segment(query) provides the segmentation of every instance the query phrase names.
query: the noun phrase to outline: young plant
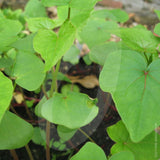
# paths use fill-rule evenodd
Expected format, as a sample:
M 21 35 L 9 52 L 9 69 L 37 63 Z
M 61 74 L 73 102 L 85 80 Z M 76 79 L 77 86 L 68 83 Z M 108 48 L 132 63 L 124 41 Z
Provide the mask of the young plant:
M 77 86 L 69 85 L 63 88 L 61 93 L 58 92 L 57 80 L 64 80 L 70 83 L 69 79 L 59 72 L 62 57 L 67 60 L 71 59 L 72 53 L 76 58 L 71 60 L 73 64 L 77 63 L 78 48 L 76 48 L 75 40 L 88 45 L 90 51 L 89 56 L 86 61 L 91 60 L 103 66 L 99 79 L 101 89 L 106 92 L 110 92 L 115 103 L 122 120 L 115 125 L 108 128 L 107 131 L 109 135 L 116 143 L 111 150 L 112 157 L 106 157 L 102 149 L 92 142 L 94 142 L 89 136 L 90 141 L 84 145 L 77 154 L 72 157 L 71 160 L 91 159 L 112 160 L 129 158 L 135 160 L 155 160 L 160 157 L 160 141 L 159 143 L 160 136 L 154 130 L 160 123 L 159 113 L 160 111 L 159 99 L 160 91 L 160 78 L 159 69 L 160 65 L 159 54 L 159 50 L 160 38 L 153 35 L 153 33 L 142 26 L 138 26 L 131 28 L 120 28 L 118 23 L 122 23 L 128 20 L 128 15 L 119 9 L 113 10 L 101 10 L 95 11 L 94 6 L 100 0 L 41 0 L 30 0 L 26 6 L 24 12 L 20 11 L 14 12 L 10 10 L 0 12 L 0 106 L 0 149 L 9 149 L 13 154 L 13 149 L 19 148 L 25 146 L 30 158 L 34 159 L 27 144 L 30 140 L 41 145 L 46 145 L 46 159 L 51 160 L 50 147 L 53 145 L 61 150 L 65 148 L 65 142 L 69 140 L 78 130 L 87 136 L 85 132 L 80 128 L 90 123 L 98 114 L 97 100 L 93 100 L 85 94 L 79 92 Z M 32 125 L 18 116 L 12 105 L 12 96 L 18 87 L 24 97 L 23 90 L 34 91 L 41 89 L 43 92 L 43 97 L 35 108 L 35 115 L 46 120 L 46 133 L 40 129 L 36 128 L 33 129 Z M 51 123 L 56 124 L 60 141 L 50 142 L 50 127 Z M 56 6 L 58 13 L 58 18 L 54 19 L 48 18 L 44 7 Z M 45 84 L 46 80 L 49 74 L 52 80 L 50 89 L 46 91 Z M 119 37 L 120 42 L 108 42 L 113 34 Z M 27 113 L 32 120 L 33 120 L 26 103 L 24 99 Z M 159 23 L 155 29 L 155 33 L 159 35 Z M 156 11 L 159 17 L 160 12 Z M 10 108 L 15 114 L 10 112 Z

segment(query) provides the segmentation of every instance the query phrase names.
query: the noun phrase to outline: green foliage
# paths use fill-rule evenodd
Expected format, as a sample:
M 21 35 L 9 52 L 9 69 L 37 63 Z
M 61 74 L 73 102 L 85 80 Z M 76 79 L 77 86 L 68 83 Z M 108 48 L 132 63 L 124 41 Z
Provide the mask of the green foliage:
M 9 106 L 10 102 L 12 98 L 13 87 L 12 84 L 11 80 L 10 80 L 6 77 L 4 76 L 2 72 L 0 72 L 0 98 L 1 96 L 0 101 L 0 108 L 1 106 L 0 111 L 0 123 L 3 116 L 5 113 L 5 112 Z
M 27 18 L 26 20 L 28 24 L 28 27 L 31 32 L 36 32 L 41 29 L 52 29 L 56 26 L 54 21 L 46 17 L 38 17 L 34 18 Z
M 3 51 L 7 51 L 5 50 L 9 49 L 9 45 L 16 41 L 18 38 L 17 34 L 21 31 L 22 27 L 22 26 L 20 22 L 16 20 L 12 20 L 4 18 L 0 18 L 0 45 L 1 43 L 0 48 L 0 52 Z M 13 27 L 10 27 L 11 26 Z
M 98 10 L 93 12 L 92 15 L 93 18 L 98 18 L 98 19 L 100 18 L 105 19 L 109 19 L 114 21 L 123 23 L 127 21 L 129 18 L 128 14 L 120 9 L 113 9 L 111 10 L 105 9 L 101 10 Z
M 67 141 L 72 138 L 75 133 L 76 133 L 77 129 L 70 129 L 61 125 L 58 125 L 57 130 L 59 136 L 61 140 L 65 142 L 66 141 Z
M 16 83 L 22 87 L 30 91 L 32 91 L 38 89 L 42 83 L 45 77 L 44 66 L 43 62 L 35 55 L 31 53 L 27 52 L 18 52 L 18 53 L 16 57 L 16 62 L 13 69 L 13 76 L 16 77 Z
M 34 127 L 34 130 L 32 140 L 34 143 L 40 145 L 45 146 L 46 142 L 46 141 L 45 138 L 46 140 L 46 135 L 44 130 L 43 130 L 38 127 Z
M 75 129 L 84 126 L 89 123 L 95 118 L 98 113 L 98 108 L 94 103 L 92 100 L 90 100 L 88 96 L 84 94 L 75 92 L 69 92 L 67 96 L 59 93 L 55 93 L 52 98 L 51 98 L 44 103 L 41 108 L 41 114 L 44 118 L 53 123 L 62 125 L 71 129 Z
M 154 31 L 155 33 L 160 36 L 160 23 L 159 23 L 155 26 Z
M 111 35 L 111 31 L 115 29 L 118 29 L 118 25 L 114 22 L 110 21 L 105 21 L 100 19 L 96 20 L 91 20 L 93 19 L 89 20 L 83 29 L 82 32 L 79 33 L 81 40 L 86 43 L 89 47 L 90 48 L 94 47 L 96 43 L 96 45 L 97 45 L 105 43 L 106 41 L 110 39 Z
M 160 38 L 155 36 L 152 32 L 147 30 L 144 26 L 140 25 L 132 28 L 120 28 L 119 23 L 125 23 L 128 19 L 128 14 L 119 9 L 109 10 L 106 9 L 94 11 L 94 6 L 100 0 L 29 0 L 24 11 L 20 10 L 13 11 L 9 9 L 0 10 L 0 109 L 0 149 L 14 149 L 22 147 L 28 143 L 31 139 L 35 143 L 41 145 L 46 145 L 46 133 L 38 127 L 34 127 L 34 135 L 32 126 L 12 113 L 8 111 L 15 102 L 12 97 L 14 90 L 23 92 L 24 89 L 39 94 L 32 98 L 27 100 L 28 96 L 22 95 L 25 103 L 28 107 L 32 107 L 34 102 L 38 101 L 37 97 L 39 96 L 41 91 L 43 91 L 43 97 L 37 105 L 34 112 L 37 116 L 57 125 L 57 131 L 60 138 L 59 141 L 53 139 L 48 143 L 49 147 L 54 147 L 62 151 L 67 148 L 65 142 L 72 138 L 78 129 L 88 124 L 97 116 L 98 112 L 97 101 L 89 99 L 88 95 L 80 93 L 78 86 L 71 84 L 71 81 L 63 74 L 59 70 L 60 63 L 61 59 L 77 64 L 79 60 L 79 54 L 80 50 L 75 47 L 78 40 L 81 44 L 86 43 L 90 49 L 90 53 L 83 58 L 88 65 L 94 62 L 104 67 L 100 74 L 100 88 L 106 92 L 110 92 L 112 96 L 119 114 L 123 120 L 107 129 L 109 136 L 117 143 L 112 146 L 110 160 L 123 159 L 138 160 L 156 160 L 160 154 L 160 137 L 154 130 L 156 126 L 160 125 L 160 120 L 159 116 L 160 110 L 159 100 L 160 90 L 160 69 L 159 50 Z M 96 144 L 88 142 L 70 160 L 88 160 L 107 159 L 103 151 Z M 47 17 L 46 7 L 57 6 L 57 18 L 53 20 Z M 70 83 L 62 87 L 60 94 L 59 90 L 57 82 L 64 81 Z M 153 31 L 160 36 L 160 27 L 158 23 Z M 51 90 L 45 89 L 47 80 L 51 80 Z M 110 42 L 111 35 L 117 36 L 115 42 Z M 155 11 L 160 19 L 160 10 L 155 10 Z M 27 113 L 34 108 L 28 108 Z M 155 149 L 157 155 L 155 157 Z
M 29 0 L 29 1 L 25 7 L 25 9 L 24 13 L 25 17 L 29 18 L 38 17 L 46 17 L 47 16 L 45 8 L 41 2 L 42 1 L 36 0 Z
M 63 60 L 71 63 L 74 65 L 78 63 L 79 62 L 79 58 L 80 50 L 74 45 L 72 46 L 71 47 L 66 53 L 63 57 Z
M 107 131 L 112 140 L 116 142 L 117 143 L 113 145 L 111 149 L 111 153 L 112 153 L 114 158 L 115 157 L 119 156 L 114 153 L 122 153 L 121 151 L 128 151 L 133 153 L 123 153 L 124 154 L 126 155 L 120 155 L 123 156 L 130 154 L 133 160 L 135 156 L 135 160 L 157 160 L 158 157 L 160 157 L 160 135 L 154 131 L 150 134 L 146 136 L 143 140 L 137 143 L 135 143 L 130 139 L 129 134 L 122 121 L 119 121 L 118 123 L 114 125 L 107 128 Z M 155 136 L 156 138 L 156 151 L 155 150 Z M 155 156 L 155 151 L 156 153 L 157 151 L 157 156 Z M 113 155 L 115 154 L 115 156 Z M 128 160 L 128 157 L 127 158 Z
M 103 151 L 100 147 L 93 143 L 89 142 L 87 142 L 80 150 L 77 154 L 72 157 L 71 160 L 94 160 L 92 159 L 99 160 L 97 159 L 103 160 L 107 160 L 107 159 L 104 152 Z
M 147 52 L 152 53 L 156 53 L 157 51 L 156 49 L 159 43 L 160 43 L 160 39 L 154 36 L 152 32 L 142 28 L 123 28 L 122 30 L 121 28 L 120 32 L 116 35 L 120 36 L 121 39 L 122 37 L 123 43 L 124 43 L 131 49 L 136 51 L 144 53 L 144 52 L 146 53 Z
M 54 32 L 53 32 L 50 30 L 40 30 L 36 36 L 35 36 L 33 44 L 34 44 L 34 48 L 37 52 L 41 54 L 45 61 L 45 68 L 46 72 L 48 70 L 59 61 L 62 57 L 69 49 L 72 45 L 75 38 L 76 32 L 76 28 L 67 20 L 62 26 L 59 31 L 57 36 Z
M 135 160 L 133 153 L 129 151 L 124 151 L 120 152 L 116 154 L 115 154 L 108 160 L 125 160 L 127 156 L 127 159 L 130 160 Z
M 131 138 L 135 143 L 143 139 L 147 135 L 154 129 L 154 123 L 160 124 L 159 114 L 160 106 L 157 102 L 159 98 L 159 94 L 160 89 L 159 82 L 159 70 L 155 69 L 160 67 L 160 59 L 153 61 L 148 67 L 145 60 L 139 53 L 132 51 L 124 51 L 120 52 L 114 52 L 109 55 L 108 56 L 103 69 L 100 76 L 100 83 L 101 87 L 104 91 L 112 93 L 113 98 L 119 113 L 129 131 Z M 155 98 L 149 98 L 149 95 L 151 95 Z M 149 111 L 152 110 L 152 112 Z
M 28 143 L 32 137 L 33 132 L 33 128 L 31 124 L 28 123 L 14 114 L 8 111 L 7 110 L 3 118 L 0 123 L 0 148 L 1 150 L 12 149 L 20 148 L 22 147 Z

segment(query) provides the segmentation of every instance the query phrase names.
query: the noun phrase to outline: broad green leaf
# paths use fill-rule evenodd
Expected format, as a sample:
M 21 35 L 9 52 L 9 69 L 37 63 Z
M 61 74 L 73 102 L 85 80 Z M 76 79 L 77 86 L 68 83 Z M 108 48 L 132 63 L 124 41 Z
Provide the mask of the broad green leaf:
M 156 160 L 160 158 L 160 135 L 158 134 L 154 131 L 143 139 L 143 140 L 137 143 L 132 142 L 129 136 L 129 134 L 122 121 L 120 121 L 114 125 L 107 128 L 107 131 L 112 140 L 116 142 L 117 143 L 113 145 L 111 149 L 111 154 L 113 154 L 113 157 L 118 157 L 118 154 L 115 154 L 123 151 L 132 152 L 132 160 L 134 154 L 135 160 Z M 125 155 L 121 155 L 121 156 L 125 156 Z M 127 156 L 127 159 L 129 159 Z M 121 158 L 117 159 L 120 160 L 120 159 Z M 112 160 L 112 158 L 110 159 Z
M 90 49 L 96 45 L 98 45 L 105 42 L 110 39 L 111 33 L 111 32 L 113 29 L 117 29 L 118 27 L 118 26 L 115 22 L 99 20 L 89 20 L 87 24 L 83 29 L 82 32 L 79 33 L 81 39 L 88 45 Z
M 3 57 L 1 58 L 0 59 L 0 69 L 3 70 L 9 69 L 13 64 L 13 62 L 11 58 L 7 57 Z
M 58 125 L 57 130 L 59 136 L 62 141 L 65 142 L 72 138 L 76 132 L 78 130 L 76 129 L 70 129 L 64 126 L 60 125 Z
M 96 45 L 92 48 L 91 49 L 90 53 L 89 55 L 91 60 L 101 65 L 105 65 L 104 64 L 108 55 L 109 54 L 115 51 L 127 49 L 127 47 L 125 47 L 123 43 L 119 42 L 107 42 L 107 43 Z
M 94 103 L 87 95 L 81 93 L 73 92 L 69 92 L 67 96 L 62 94 L 56 93 L 54 94 L 52 98 L 48 100 L 42 105 L 41 112 L 42 116 L 49 121 L 53 123 L 65 126 L 68 128 L 73 129 L 79 128 L 86 125 L 92 121 L 96 116 L 98 113 L 98 109 L 96 105 Z
M 0 128 L 0 149 L 3 150 L 7 150 L 20 148 L 24 146 L 31 140 L 33 133 L 33 129 L 32 125 L 31 125 L 25 121 L 14 114 L 8 111 L 7 111 L 4 116 L 2 120 L 1 119 Z
M 45 77 L 44 66 L 43 62 L 35 55 L 27 52 L 18 52 L 16 59 L 16 61 L 15 65 L 13 69 L 13 76 L 16 77 L 16 83 L 27 90 L 32 91 L 38 89 L 44 80 Z
M 13 47 L 19 50 L 20 51 L 28 52 L 32 53 L 36 53 L 35 52 L 33 48 L 33 39 L 35 35 L 36 34 L 31 34 L 29 35 L 24 38 L 18 40 L 12 44 L 10 45 Z
M 71 47 L 66 53 L 63 58 L 63 61 L 66 61 L 72 63 L 74 65 L 78 63 L 79 62 L 79 58 L 80 50 L 74 45 L 72 46 Z
M 1 71 L 0 73 L 0 98 L 1 96 L 0 101 L 0 123 L 1 121 L 1 120 L 5 112 L 9 106 L 10 102 L 12 98 L 13 89 L 12 82 L 13 81 L 9 80 L 6 76 L 5 77 Z
M 109 160 L 125 160 L 127 158 L 129 160 L 136 160 L 134 157 L 133 153 L 129 151 L 124 151 L 120 152 L 116 154 L 115 154 L 112 156 L 111 157 Z
M 135 50 L 139 52 L 143 52 L 141 53 L 147 52 L 152 53 L 156 53 L 157 51 L 156 49 L 159 43 L 160 43 L 160 39 L 154 36 L 152 32 L 145 29 L 135 28 L 124 28 L 126 29 L 121 29 L 120 31 L 120 35 L 119 35 L 122 39 L 122 40 L 130 49 Z
M 110 10 L 106 9 L 101 9 L 103 10 L 97 10 L 92 13 L 92 17 L 95 18 L 110 19 L 114 21 L 123 23 L 127 21 L 129 18 L 128 14 L 124 11 L 123 11 L 120 9 L 114 9 Z
M 21 31 L 22 27 L 21 23 L 19 21 L 6 19 L 4 18 L 0 18 L 0 51 L 5 51 L 10 48 L 8 46 L 17 40 L 18 38 L 17 34 Z
M 154 31 L 155 33 L 160 36 L 160 23 L 159 23 L 155 26 Z
M 158 17 L 160 20 L 160 10 L 154 10 Z
M 32 141 L 36 144 L 40 145 L 45 146 L 46 142 L 46 134 L 44 130 L 43 130 L 39 127 L 34 127 L 34 131 L 32 139 Z
M 109 54 L 107 58 L 103 69 L 100 75 L 100 85 L 101 89 L 112 94 L 115 103 L 119 113 L 130 134 L 131 138 L 135 143 L 143 139 L 147 135 L 154 129 L 155 124 L 160 124 L 159 111 L 160 113 L 160 104 L 158 103 L 159 99 L 160 91 L 160 71 L 157 69 L 160 68 L 160 59 L 153 61 L 147 68 L 147 64 L 144 58 L 138 53 L 134 51 L 123 51 L 121 52 L 116 52 Z
M 65 53 L 69 50 L 73 43 L 76 35 L 76 28 L 68 21 L 66 21 L 62 26 L 59 31 L 58 34 L 58 36 L 53 32 L 49 30 L 43 30 L 39 31 L 37 35 L 35 36 L 33 44 L 36 51 L 41 54 L 41 55 L 45 61 L 45 70 L 47 71 L 59 61 Z
M 71 0 L 42 0 L 42 2 L 45 6 L 49 7 L 54 6 L 61 6 L 68 5 Z
M 40 29 L 53 29 L 55 26 L 55 22 L 51 19 L 44 17 L 38 17 L 34 18 L 30 18 L 26 19 L 26 20 L 28 24 L 29 30 L 32 32 L 36 32 Z
M 41 2 L 42 1 L 36 0 L 29 0 L 26 6 L 25 7 L 24 15 L 28 18 L 39 17 L 47 17 L 46 11 L 45 8 Z
M 103 150 L 97 145 L 93 143 L 89 142 L 87 142 L 80 150 L 77 154 L 72 157 L 71 156 L 71 160 L 107 160 L 107 159 Z
M 35 37 L 33 41 L 33 45 L 35 50 L 39 53 L 40 53 L 42 57 L 45 61 L 45 69 L 48 70 L 52 67 L 52 63 L 54 58 L 55 58 L 55 53 L 56 55 L 55 51 L 57 43 L 56 44 L 57 40 L 57 36 L 53 31 L 49 30 L 40 30 L 36 36 Z

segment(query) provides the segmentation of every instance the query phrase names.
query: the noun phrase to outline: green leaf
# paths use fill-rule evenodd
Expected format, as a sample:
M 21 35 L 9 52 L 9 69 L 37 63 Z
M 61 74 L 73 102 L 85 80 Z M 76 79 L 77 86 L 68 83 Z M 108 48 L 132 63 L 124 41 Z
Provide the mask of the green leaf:
M 124 151 L 120 152 L 116 154 L 115 154 L 112 156 L 111 157 L 109 160 L 125 160 L 127 156 L 127 159 L 130 160 L 135 160 L 133 153 L 129 151 Z
M 157 15 L 160 20 L 160 10 L 154 10 L 154 11 Z
M 60 125 L 58 125 L 57 130 L 59 136 L 62 141 L 65 142 L 72 138 L 76 132 L 78 130 L 76 129 L 70 129 L 64 126 Z
M 80 92 L 80 90 L 78 86 L 73 84 L 67 84 L 63 86 L 61 90 L 62 94 L 64 95 L 68 95 L 68 93 L 72 91 L 75 92 Z
M 19 21 L 6 19 L 4 18 L 0 18 L 0 45 L 1 43 L 0 47 L 0 51 L 5 51 L 10 48 L 8 46 L 14 42 L 18 39 L 17 34 L 21 31 L 22 27 L 21 23 Z
M 80 150 L 77 154 L 72 157 L 71 156 L 71 160 L 107 160 L 107 159 L 104 152 L 103 151 L 99 146 L 93 143 L 89 142 L 87 142 Z
M 101 89 L 112 94 L 115 103 L 119 113 L 130 134 L 131 138 L 135 143 L 141 140 L 152 131 L 153 131 L 155 124 L 160 124 L 159 111 L 160 113 L 160 104 L 158 103 L 159 99 L 160 91 L 160 71 L 156 68 L 160 67 L 160 59 L 153 61 L 147 68 L 147 64 L 145 60 L 139 53 L 132 51 L 123 51 L 119 52 L 110 53 L 107 58 L 104 66 L 102 71 L 100 75 L 100 85 Z
M 154 32 L 158 35 L 160 36 L 160 23 L 156 24 L 155 29 L 154 27 Z
M 71 47 L 66 53 L 63 58 L 63 61 L 66 61 L 72 63 L 74 65 L 78 63 L 79 62 L 79 58 L 80 50 L 74 45 L 71 46 Z
M 42 116 L 49 121 L 53 123 L 65 126 L 71 129 L 79 128 L 89 123 L 95 118 L 98 113 L 98 109 L 97 107 L 92 100 L 90 100 L 88 96 L 84 94 L 75 92 L 71 92 L 66 96 L 62 94 L 56 93 L 55 93 L 52 98 L 48 100 L 42 105 L 41 112 Z
M 29 0 L 26 6 L 25 7 L 24 15 L 27 17 L 31 18 L 36 17 L 47 17 L 46 11 L 45 8 L 41 2 L 42 1 L 36 0 Z
M 89 20 L 87 24 L 83 29 L 82 32 L 79 33 L 81 39 L 88 45 L 90 49 L 96 45 L 94 44 L 98 45 L 105 42 L 110 39 L 111 33 L 111 32 L 113 29 L 117 29 L 118 27 L 118 26 L 115 22 L 99 20 Z
M 123 43 L 119 42 L 107 42 L 107 43 L 96 45 L 92 48 L 91 49 L 90 53 L 89 55 L 91 60 L 101 65 L 105 65 L 104 64 L 108 55 L 113 52 L 115 51 L 127 49 L 127 47 L 125 47 Z
M 34 133 L 32 139 L 32 141 L 36 144 L 40 145 L 45 146 L 46 142 L 46 135 L 45 131 L 41 129 L 38 127 L 34 127 Z
M 59 31 L 58 36 L 53 32 L 49 30 L 43 30 L 39 31 L 37 35 L 35 36 L 33 44 L 36 51 L 41 54 L 41 55 L 45 61 L 45 68 L 46 72 L 48 70 L 57 63 L 68 50 L 69 50 L 73 43 L 75 38 L 76 32 L 76 28 L 68 21 L 66 21 L 62 26 Z
M 0 149 L 3 150 L 15 149 L 20 148 L 24 146 L 31 140 L 33 132 L 33 126 L 28 123 L 14 114 L 8 111 L 7 111 L 4 116 L 0 124 Z
M 52 63 L 54 58 L 55 58 L 55 53 L 57 38 L 57 36 L 53 31 L 49 30 L 40 30 L 36 36 L 35 37 L 33 43 L 34 48 L 37 52 L 41 54 L 42 57 L 45 61 L 45 69 L 48 70 L 52 67 Z
M 0 73 L 0 98 L 1 96 L 0 101 L 0 123 L 1 121 L 1 120 L 5 112 L 9 106 L 10 102 L 12 98 L 13 89 L 12 82 L 13 81 L 9 80 L 6 76 L 5 77 L 1 71 Z
M 38 17 L 34 18 L 30 18 L 26 19 L 26 20 L 28 24 L 29 30 L 32 32 L 36 32 L 40 29 L 53 29 L 55 26 L 55 22 L 51 19 L 44 17 Z
M 57 0 L 59 1 L 55 0 L 42 0 L 42 2 L 45 6 L 49 7 L 54 6 L 61 6 L 68 5 L 71 0 Z
M 92 17 L 94 18 L 105 19 L 110 19 L 114 21 L 123 23 L 127 21 L 129 18 L 128 14 L 124 11 L 120 9 L 114 9 L 110 10 L 106 9 L 101 9 L 103 10 L 97 10 L 92 13 Z
M 71 81 L 67 76 L 60 72 L 58 72 L 57 79 L 58 80 L 65 81 L 71 83 Z M 52 76 L 52 75 L 51 74 L 51 76 Z
M 147 52 L 152 53 L 156 53 L 157 51 L 156 49 L 159 43 L 160 43 L 160 39 L 154 36 L 152 32 L 145 29 L 135 28 L 124 28 L 126 29 L 121 29 L 120 32 L 120 36 L 122 39 L 122 40 L 130 49 L 135 50 L 139 52 L 143 52 L 141 53 Z
M 92 60 L 90 59 L 89 54 L 85 54 L 87 55 L 83 56 L 83 61 L 86 63 L 84 64 L 91 65 L 92 64 Z
M 25 52 L 18 52 L 16 59 L 16 61 L 15 65 L 13 69 L 13 76 L 16 77 L 16 83 L 22 87 L 30 91 L 32 91 L 38 89 L 42 83 L 45 77 L 44 66 L 43 62 L 35 55 L 31 53 Z
M 114 125 L 107 128 L 107 131 L 112 140 L 116 142 L 117 143 L 113 145 L 111 149 L 111 153 L 116 155 L 115 156 L 116 157 L 118 157 L 118 154 L 117 155 L 114 153 L 119 153 L 119 152 L 123 151 L 132 152 L 132 160 L 134 154 L 135 160 L 156 160 L 160 158 L 160 135 L 159 135 L 154 131 L 143 139 L 143 140 L 138 143 L 136 143 L 132 142 L 130 138 L 127 130 L 122 122 L 123 121 L 120 121 Z M 124 156 L 126 155 L 122 155 L 120 156 Z M 129 159 L 128 157 L 127 155 L 127 159 Z M 117 159 L 120 160 L 120 159 L 121 158 Z M 114 155 L 112 156 L 114 157 Z
M 11 46 L 19 50 L 20 51 L 28 52 L 32 53 L 36 53 L 35 52 L 33 48 L 33 39 L 35 35 L 36 34 L 31 34 L 29 35 L 24 38 L 20 39 L 12 44 Z

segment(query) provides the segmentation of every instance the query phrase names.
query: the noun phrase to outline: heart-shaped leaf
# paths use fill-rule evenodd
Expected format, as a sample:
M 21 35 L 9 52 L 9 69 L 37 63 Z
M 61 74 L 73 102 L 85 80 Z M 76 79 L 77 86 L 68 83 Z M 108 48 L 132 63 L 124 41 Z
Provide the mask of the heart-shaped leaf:
M 28 123 L 14 114 L 8 111 L 7 111 L 4 116 L 0 124 L 0 148 L 1 150 L 12 149 L 20 148 L 24 146 L 31 140 L 33 132 L 33 126 Z
M 72 45 L 75 38 L 76 32 L 76 28 L 68 21 L 66 21 L 62 26 L 59 31 L 58 36 L 53 32 L 49 30 L 42 30 L 38 32 L 34 39 L 34 47 L 37 52 L 41 54 L 45 61 L 45 67 L 46 71 L 48 70 L 60 60 L 63 55 L 69 50 Z
M 66 96 L 64 95 L 59 93 L 55 93 L 52 98 L 48 100 L 42 105 L 41 110 L 41 114 L 44 118 L 53 123 L 62 125 L 67 127 L 71 129 L 74 129 L 79 128 L 86 125 L 92 121 L 96 116 L 98 113 L 98 108 L 90 98 L 86 95 L 81 93 L 75 92 L 71 92 Z
M 119 159 L 116 160 L 120 160 L 120 157 L 118 156 L 123 156 L 124 158 L 126 150 L 128 152 L 129 150 L 129 154 L 131 158 L 131 159 L 140 160 L 156 160 L 160 158 L 160 135 L 154 131 L 143 139 L 143 140 L 138 143 L 136 143 L 132 142 L 129 136 L 129 134 L 122 121 L 120 121 L 114 125 L 107 128 L 107 131 L 112 140 L 116 142 L 117 143 L 113 145 L 111 149 L 111 155 L 112 153 L 114 158 L 118 157 Z M 126 154 L 127 159 L 130 159 L 128 155 Z M 112 160 L 112 158 L 110 159 Z M 124 152 L 121 152 L 122 151 Z
M 110 39 L 111 34 L 111 30 L 119 28 L 118 27 L 118 26 L 115 22 L 109 21 L 99 20 L 101 19 L 97 20 L 92 20 L 92 19 L 88 21 L 86 26 L 83 28 L 82 32 L 79 33 L 81 39 L 91 48 L 95 46 L 95 44 L 97 45 L 103 43 L 109 39 Z
M 99 146 L 93 143 L 89 142 L 87 142 L 80 150 L 77 154 L 72 157 L 71 160 L 107 160 L 107 159 L 104 152 L 103 151 Z
M 25 52 L 18 52 L 16 59 L 16 62 L 13 69 L 13 76 L 16 77 L 16 83 L 22 87 L 30 91 L 32 91 L 38 89 L 42 83 L 45 77 L 44 66 L 43 62 L 35 55 L 31 53 Z
M 13 89 L 12 82 L 13 81 L 9 80 L 6 76 L 5 77 L 1 71 L 0 74 L 0 122 L 5 112 L 9 106 L 10 102 L 12 98 Z
M 153 131 L 155 124 L 160 124 L 160 120 L 159 116 L 160 108 L 159 100 L 160 90 L 160 59 L 153 61 L 147 68 L 147 64 L 145 60 L 139 53 L 132 51 L 123 51 L 121 52 L 116 52 L 109 54 L 106 61 L 103 69 L 100 75 L 100 85 L 103 90 L 107 92 L 111 92 L 115 103 L 119 113 L 129 132 L 132 140 L 135 142 L 137 142 L 141 140 L 152 131 Z
M 122 28 L 118 34 L 120 33 L 120 35 L 117 35 L 121 37 L 123 42 L 131 49 L 136 51 L 144 53 L 144 52 L 155 53 L 157 52 L 156 47 L 157 49 L 159 42 L 160 44 L 160 40 L 159 38 L 154 36 L 152 32 L 147 30 L 148 29 L 138 28 L 123 28 L 123 30 Z
M 1 43 L 0 47 L 0 51 L 4 51 L 8 49 L 10 44 L 11 44 L 17 40 L 18 38 L 17 34 L 21 31 L 22 27 L 21 23 L 19 21 L 13 20 L 2 18 L 0 18 L 0 45 Z

